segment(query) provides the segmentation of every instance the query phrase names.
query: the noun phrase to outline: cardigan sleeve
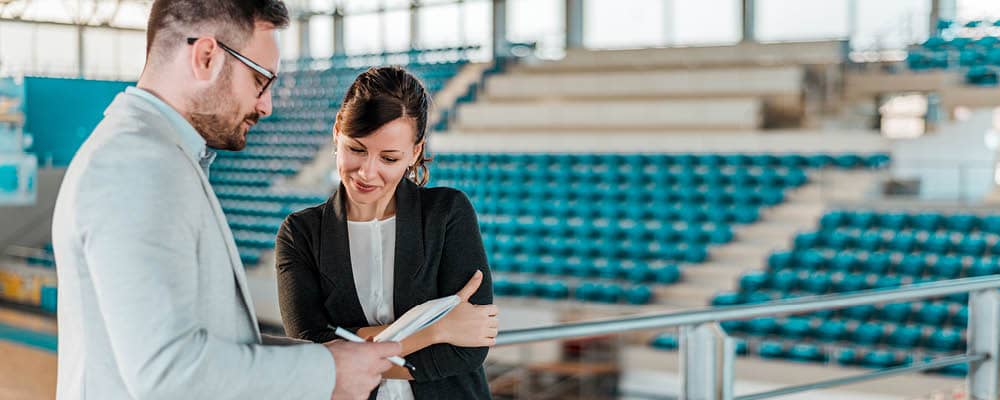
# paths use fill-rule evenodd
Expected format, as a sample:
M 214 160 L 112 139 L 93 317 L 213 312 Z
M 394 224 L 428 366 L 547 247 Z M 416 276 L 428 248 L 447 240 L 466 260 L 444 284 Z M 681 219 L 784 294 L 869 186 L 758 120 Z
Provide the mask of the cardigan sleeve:
M 283 323 L 287 336 L 319 343 L 326 342 L 337 338 L 327 326 L 328 322 L 324 312 L 324 297 L 319 283 L 320 277 L 315 261 L 308 250 L 307 234 L 304 228 L 294 222 L 294 216 L 289 216 L 281 226 L 276 238 L 275 258 L 279 305 Z
M 445 234 L 438 276 L 438 287 L 441 293 L 448 294 L 458 292 L 467 282 L 477 269 L 483 271 L 483 280 L 479 289 L 470 299 L 471 304 L 484 305 L 493 303 L 492 281 L 476 215 L 471 203 L 463 193 L 455 191 L 454 201 L 451 205 L 445 225 Z M 482 367 L 488 352 L 488 347 L 471 348 L 454 346 L 449 344 L 436 344 L 414 353 L 407 357 L 417 368 L 412 374 L 417 382 L 426 382 L 472 372 Z

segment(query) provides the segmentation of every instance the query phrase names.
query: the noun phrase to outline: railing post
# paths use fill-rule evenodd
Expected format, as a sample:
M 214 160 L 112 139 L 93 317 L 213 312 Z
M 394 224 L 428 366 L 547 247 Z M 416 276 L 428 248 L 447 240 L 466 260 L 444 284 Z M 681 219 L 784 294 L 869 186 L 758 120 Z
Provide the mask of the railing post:
M 681 327 L 680 342 L 680 370 L 682 382 L 682 393 L 680 399 L 685 400 L 732 400 L 733 368 L 735 347 L 733 339 L 727 336 L 718 323 L 706 323 L 693 326 L 688 325 Z
M 1000 358 L 1000 313 L 1000 293 L 995 289 L 987 289 L 970 293 L 969 302 L 968 337 L 968 354 L 985 354 L 989 357 L 981 361 L 970 363 L 967 384 L 968 399 L 973 400 L 996 400 L 1000 395 Z

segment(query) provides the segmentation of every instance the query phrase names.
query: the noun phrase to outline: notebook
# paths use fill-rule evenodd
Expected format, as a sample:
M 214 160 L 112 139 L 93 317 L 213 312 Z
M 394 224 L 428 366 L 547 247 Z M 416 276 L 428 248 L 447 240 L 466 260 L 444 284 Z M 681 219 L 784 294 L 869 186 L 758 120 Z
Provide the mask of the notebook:
M 428 301 L 412 308 L 391 324 L 384 330 L 373 338 L 374 342 L 393 341 L 398 342 L 436 322 L 442 318 L 461 302 L 460 298 L 456 295 L 453 295 Z

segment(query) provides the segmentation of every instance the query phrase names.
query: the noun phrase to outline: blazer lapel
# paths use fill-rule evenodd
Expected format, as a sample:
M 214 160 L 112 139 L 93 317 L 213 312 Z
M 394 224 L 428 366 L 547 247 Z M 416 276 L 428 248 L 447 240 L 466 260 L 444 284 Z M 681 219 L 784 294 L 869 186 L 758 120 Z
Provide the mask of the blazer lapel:
M 346 195 L 342 184 L 327 202 L 323 209 L 320 242 L 320 252 L 317 262 L 320 273 L 326 277 L 331 286 L 326 303 L 337 305 L 335 310 L 326 307 L 331 317 L 337 320 L 348 321 L 349 326 L 367 326 L 368 322 L 361 305 L 356 288 L 351 260 L 349 238 L 347 224 Z
M 199 177 L 204 194 L 210 203 L 214 215 L 221 232 L 230 257 L 231 265 L 245 306 L 250 317 L 257 342 L 261 341 L 257 318 L 247 285 L 244 267 L 240 258 L 236 244 L 220 204 L 208 179 L 197 160 L 193 159 L 180 143 L 178 138 L 168 120 L 157 110 L 144 100 L 131 96 L 121 96 L 132 107 L 138 107 L 161 118 L 162 133 L 166 135 L 178 148 L 189 162 L 189 165 Z
M 258 327 L 258 322 L 255 310 L 246 280 L 246 275 L 245 268 L 242 263 L 235 240 L 227 220 L 216 195 L 207 178 L 201 169 L 199 164 L 189 158 L 200 177 L 205 194 L 209 201 L 217 222 L 223 235 L 237 283 L 244 302 L 250 316 L 258 342 L 262 339 Z
M 410 309 L 426 300 L 415 294 L 416 288 L 412 284 L 416 275 L 424 268 L 425 259 L 422 208 L 419 187 L 409 180 L 404 178 L 397 186 L 396 195 L 396 232 L 394 278 L 394 311 L 397 318 Z

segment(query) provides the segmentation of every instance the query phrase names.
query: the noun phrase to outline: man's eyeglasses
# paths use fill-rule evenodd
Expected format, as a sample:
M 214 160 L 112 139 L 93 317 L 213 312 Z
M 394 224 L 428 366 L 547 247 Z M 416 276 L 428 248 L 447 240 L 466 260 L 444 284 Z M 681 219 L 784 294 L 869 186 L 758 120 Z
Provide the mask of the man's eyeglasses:
M 256 98 L 260 98 L 278 76 L 274 73 L 231 48 L 220 41 L 216 40 L 216 42 L 223 50 L 231 55 L 245 65 L 264 77 L 266 80 Z M 190 37 L 186 39 L 189 45 L 192 45 L 200 38 Z

